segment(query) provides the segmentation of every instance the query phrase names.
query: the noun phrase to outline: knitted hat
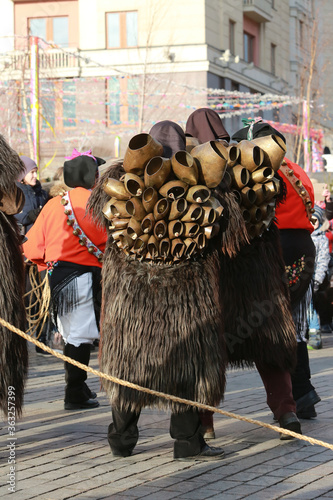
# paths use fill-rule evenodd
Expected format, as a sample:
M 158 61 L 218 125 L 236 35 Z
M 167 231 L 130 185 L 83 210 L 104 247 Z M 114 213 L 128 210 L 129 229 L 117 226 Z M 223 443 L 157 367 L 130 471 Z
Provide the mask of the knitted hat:
M 19 176 L 19 181 L 23 180 L 26 175 L 32 170 L 35 168 L 37 168 L 37 163 L 36 165 L 35 161 L 28 157 L 22 155 L 20 158 L 23 162 L 25 167 L 25 171 Z
M 325 212 L 322 208 L 315 204 L 314 207 L 314 211 L 312 215 L 312 217 L 316 218 L 317 219 L 319 223 L 319 227 L 321 227 L 325 219 Z

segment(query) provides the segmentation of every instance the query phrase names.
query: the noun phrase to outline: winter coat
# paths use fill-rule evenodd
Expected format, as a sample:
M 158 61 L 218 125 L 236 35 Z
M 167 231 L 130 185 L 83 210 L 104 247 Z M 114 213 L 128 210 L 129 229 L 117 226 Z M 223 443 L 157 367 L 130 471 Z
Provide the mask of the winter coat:
M 26 234 L 30 228 L 31 228 L 43 206 L 45 205 L 49 198 L 48 193 L 42 189 L 41 183 L 37 181 L 36 185 L 32 186 L 25 184 L 20 183 L 16 183 L 22 190 L 25 196 L 25 204 L 22 212 L 15 216 L 18 222 L 23 225 L 23 233 Z
M 324 231 L 322 231 L 320 227 L 312 233 L 311 237 L 314 243 L 316 250 L 316 254 L 314 276 L 314 281 L 318 283 L 319 285 L 322 284 L 328 271 L 328 267 L 330 262 L 329 243 Z

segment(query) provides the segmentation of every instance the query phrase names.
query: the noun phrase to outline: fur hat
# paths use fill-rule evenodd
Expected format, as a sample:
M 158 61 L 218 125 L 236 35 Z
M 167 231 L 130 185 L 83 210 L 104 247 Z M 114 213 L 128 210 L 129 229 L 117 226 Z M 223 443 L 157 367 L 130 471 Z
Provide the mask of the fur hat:
M 68 160 L 64 162 L 64 172 L 63 170 L 65 184 L 71 188 L 80 187 L 91 189 L 94 185 L 98 168 L 98 166 L 104 164 L 106 160 L 93 156 L 89 150 L 83 154 L 74 149 L 72 156 Z

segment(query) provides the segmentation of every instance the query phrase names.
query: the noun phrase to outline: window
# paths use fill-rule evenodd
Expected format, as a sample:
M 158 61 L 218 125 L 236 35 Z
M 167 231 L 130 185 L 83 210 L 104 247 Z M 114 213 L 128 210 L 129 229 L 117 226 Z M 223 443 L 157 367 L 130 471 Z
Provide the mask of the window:
M 109 89 L 109 119 L 111 123 L 117 124 L 121 124 L 120 117 L 120 80 L 116 77 L 110 77 L 108 81 Z
M 48 129 L 50 124 L 54 129 L 55 125 L 55 89 L 54 82 L 46 80 L 41 80 L 40 85 L 41 116 L 40 118 L 41 124 L 42 129 Z
M 231 89 L 229 90 L 234 91 L 238 92 L 239 90 L 239 83 L 233 80 L 231 82 Z
M 114 12 L 106 14 L 107 36 L 107 48 L 113 48 L 132 47 L 137 46 L 138 40 L 137 17 L 137 11 L 129 11 L 127 12 Z
M 303 36 L 304 38 L 303 33 L 304 32 L 303 25 L 304 27 L 303 21 L 299 21 L 299 43 L 300 47 L 303 47 Z
M 67 81 L 63 81 L 62 84 L 63 97 L 62 101 L 63 105 L 63 110 L 62 114 L 64 119 L 63 120 L 63 127 L 76 127 L 76 85 L 75 81 L 69 80 Z
M 231 20 L 229 20 L 229 49 L 231 54 L 234 55 L 235 55 L 235 22 Z
M 128 121 L 132 123 L 134 122 L 138 122 L 139 118 L 138 105 L 138 97 L 139 81 L 138 77 L 134 77 L 127 80 L 128 112 Z
M 244 32 L 243 41 L 244 39 L 244 60 L 249 63 L 253 62 L 254 50 L 254 36 L 253 36 L 248 33 Z
M 32 18 L 28 19 L 28 30 L 30 35 L 39 37 L 47 41 L 51 41 L 58 45 L 62 47 L 69 47 L 69 41 L 68 16 L 62 17 L 56 17 L 36 18 Z
M 276 45 L 272 44 L 271 45 L 271 72 L 274 76 L 276 73 Z

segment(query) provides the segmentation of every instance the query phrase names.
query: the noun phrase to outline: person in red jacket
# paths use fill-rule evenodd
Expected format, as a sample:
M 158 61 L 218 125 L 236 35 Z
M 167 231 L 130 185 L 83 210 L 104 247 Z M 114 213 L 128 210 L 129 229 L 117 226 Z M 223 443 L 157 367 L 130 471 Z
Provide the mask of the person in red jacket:
M 299 418 L 312 418 L 316 416 L 314 405 L 321 400 L 311 382 L 311 378 L 306 338 L 308 328 L 307 319 L 307 312 L 311 297 L 311 284 L 314 270 L 315 256 L 315 248 L 310 235 L 314 229 L 311 223 L 314 201 L 314 190 L 310 180 L 302 168 L 285 157 L 278 172 L 284 182 L 286 190 L 284 200 L 277 207 L 275 213 L 280 234 L 281 245 L 286 268 L 286 277 L 289 288 L 292 312 L 297 334 L 297 361 L 296 368 L 291 374 L 293 396 L 296 403 L 296 413 Z M 285 141 L 284 137 L 276 130 L 265 122 L 256 122 L 252 126 L 253 139 L 274 134 L 279 135 Z M 232 136 L 233 139 L 240 140 L 246 137 L 249 127 L 247 127 Z
M 64 178 L 66 185 L 72 188 L 62 196 L 56 196 L 45 205 L 32 228 L 27 234 L 28 241 L 23 245 L 26 257 L 40 266 L 48 269 L 53 311 L 58 328 L 65 342 L 64 354 L 88 366 L 90 357 L 90 346 L 99 336 L 99 321 L 101 297 L 101 271 L 103 254 L 107 238 L 106 231 L 96 226 L 86 209 L 89 196 L 98 176 L 98 166 L 106 161 L 93 157 L 90 151 L 81 154 L 74 150 L 71 158 L 64 163 Z M 96 408 L 99 404 L 95 393 L 90 390 L 85 381 L 87 377 L 86 372 L 69 363 L 65 363 L 65 374 L 66 384 L 64 408 L 67 410 Z
M 301 427 L 296 415 L 296 405 L 292 395 L 292 387 L 290 369 L 293 364 L 290 360 L 296 350 L 295 331 L 289 307 L 282 307 L 288 296 L 288 289 L 281 279 L 284 268 L 277 229 L 273 223 L 263 236 L 253 239 L 250 244 L 243 245 L 237 255 L 232 257 L 225 255 L 220 259 L 223 279 L 222 287 L 225 331 L 228 357 L 231 366 L 256 365 L 265 386 L 267 403 L 282 427 L 301 433 Z M 215 111 L 204 108 L 193 111 L 186 124 L 186 134 L 190 137 L 196 137 L 199 143 L 229 138 L 218 115 Z M 212 412 L 201 412 L 200 416 L 204 432 L 204 439 L 215 439 Z M 278 347 L 276 338 L 282 343 L 288 332 L 293 339 L 294 350 L 289 343 Z M 255 310 L 257 315 L 260 307 L 259 317 L 254 328 L 248 321 Z M 247 129 L 243 129 L 234 135 L 233 139 L 238 140 L 239 134 L 242 139 L 247 139 Z M 273 295 L 273 290 L 280 296 L 280 301 L 268 301 Z M 261 314 L 269 302 L 269 313 Z M 287 439 L 282 433 L 280 439 Z

